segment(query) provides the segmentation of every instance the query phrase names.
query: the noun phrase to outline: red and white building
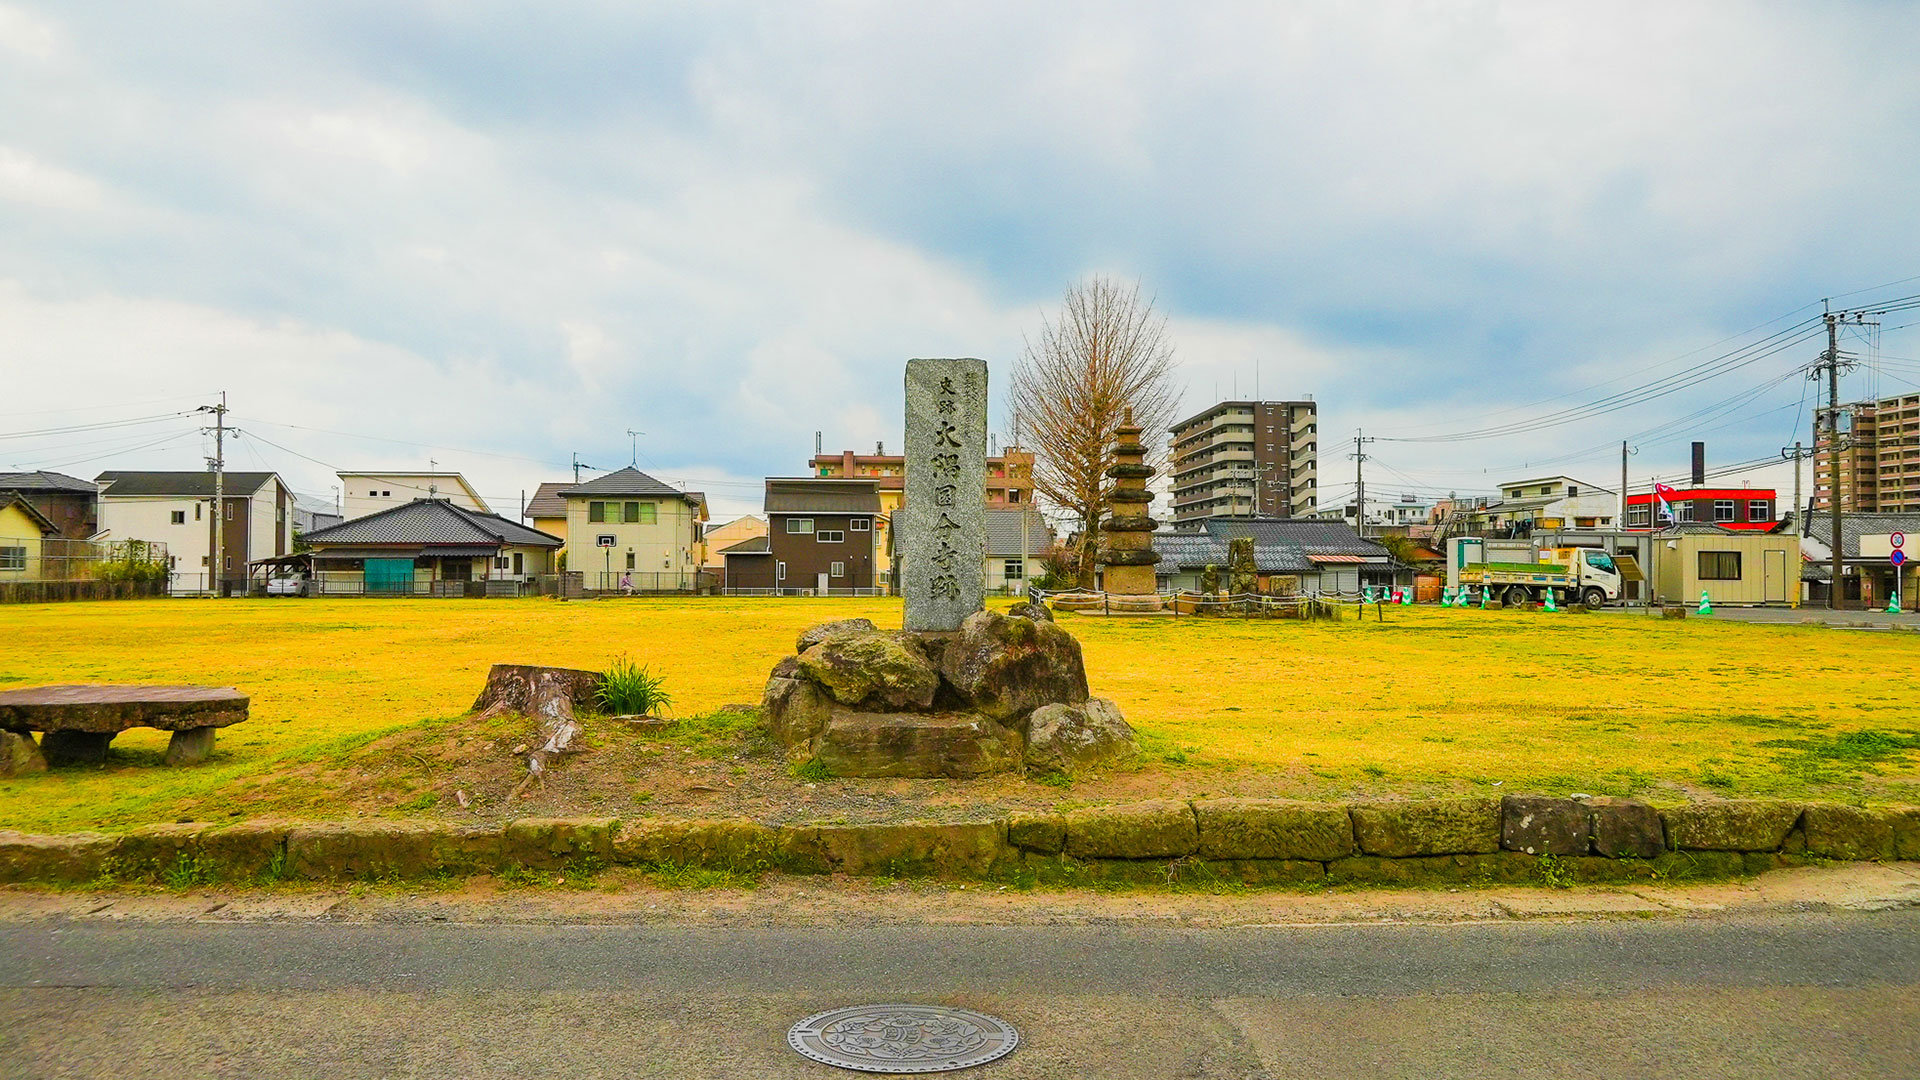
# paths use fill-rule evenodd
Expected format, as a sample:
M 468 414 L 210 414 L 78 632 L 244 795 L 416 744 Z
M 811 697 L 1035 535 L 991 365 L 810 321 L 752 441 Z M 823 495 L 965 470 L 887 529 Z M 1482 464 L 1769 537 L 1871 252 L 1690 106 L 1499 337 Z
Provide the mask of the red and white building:
M 1714 524 L 1733 531 L 1766 532 L 1781 524 L 1776 489 L 1747 487 L 1729 488 L 1691 486 L 1676 489 L 1666 497 L 1678 524 Z M 1626 529 L 1633 531 L 1648 530 L 1653 520 L 1655 494 L 1647 492 L 1628 495 Z M 1658 522 L 1663 528 L 1667 523 L 1663 518 Z

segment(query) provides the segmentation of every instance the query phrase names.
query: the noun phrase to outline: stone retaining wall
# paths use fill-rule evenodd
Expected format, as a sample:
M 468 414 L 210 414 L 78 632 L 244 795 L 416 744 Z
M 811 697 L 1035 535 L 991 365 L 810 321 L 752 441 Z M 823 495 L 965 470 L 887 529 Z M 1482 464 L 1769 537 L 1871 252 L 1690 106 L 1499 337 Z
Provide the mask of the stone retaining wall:
M 1250 799 L 1166 800 L 1048 813 L 1019 813 L 988 822 L 768 825 L 748 820 L 520 819 L 500 828 L 389 821 L 155 825 L 118 835 L 0 833 L 0 882 L 83 883 L 100 879 L 173 883 L 415 878 L 610 866 L 693 867 L 731 871 L 996 878 L 1053 883 L 1425 884 L 1603 881 L 1734 876 L 1818 860 L 1920 860 L 1920 808 L 1879 809 L 1765 800 L 1731 800 L 1658 809 L 1631 799 L 1509 796 L 1345 805 Z

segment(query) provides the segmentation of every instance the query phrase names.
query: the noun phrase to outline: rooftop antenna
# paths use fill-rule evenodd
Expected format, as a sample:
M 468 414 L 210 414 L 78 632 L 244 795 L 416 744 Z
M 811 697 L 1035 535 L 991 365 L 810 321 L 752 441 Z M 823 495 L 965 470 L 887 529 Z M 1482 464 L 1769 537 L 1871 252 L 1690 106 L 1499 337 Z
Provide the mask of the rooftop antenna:
M 815 436 L 815 457 L 817 458 L 823 454 L 823 432 L 816 429 Z
M 632 429 L 627 429 L 626 432 L 630 438 L 630 467 L 637 467 L 637 437 L 646 433 Z
M 583 468 L 591 470 L 598 471 L 596 467 L 581 462 L 577 452 L 573 452 L 572 457 L 572 468 L 574 475 L 574 483 L 577 485 L 580 481 L 580 472 Z

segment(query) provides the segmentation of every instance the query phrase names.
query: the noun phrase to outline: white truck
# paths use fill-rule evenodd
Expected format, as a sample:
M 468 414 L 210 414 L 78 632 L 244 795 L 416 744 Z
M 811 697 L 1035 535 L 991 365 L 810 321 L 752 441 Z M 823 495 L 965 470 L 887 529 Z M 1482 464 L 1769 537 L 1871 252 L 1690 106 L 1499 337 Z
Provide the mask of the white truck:
M 1622 598 L 1623 573 L 1615 557 L 1596 547 L 1538 547 L 1523 541 L 1507 542 L 1457 537 L 1449 542 L 1449 583 L 1458 589 L 1489 590 L 1489 596 L 1510 605 L 1543 600 L 1550 590 L 1558 603 L 1598 607 Z

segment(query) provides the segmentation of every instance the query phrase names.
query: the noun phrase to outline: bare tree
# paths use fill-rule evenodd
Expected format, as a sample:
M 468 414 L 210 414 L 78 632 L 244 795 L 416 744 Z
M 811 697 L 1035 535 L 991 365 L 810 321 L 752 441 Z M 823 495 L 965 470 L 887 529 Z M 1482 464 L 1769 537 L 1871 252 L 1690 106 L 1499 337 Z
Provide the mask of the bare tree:
M 1142 298 L 1137 284 L 1129 286 L 1098 276 L 1068 288 L 1057 319 L 1044 318 L 1037 338 L 1027 340 L 1010 380 L 1007 403 L 1023 443 L 1036 454 L 1033 487 L 1051 505 L 1081 522 L 1078 574 L 1081 585 L 1092 586 L 1102 513 L 1109 509 L 1113 483 L 1104 473 L 1114 462 L 1115 431 L 1129 409 L 1147 447 L 1149 464 L 1164 466 L 1167 456 L 1165 438 L 1179 403 L 1174 352 L 1164 318 L 1155 314 L 1152 298 Z

